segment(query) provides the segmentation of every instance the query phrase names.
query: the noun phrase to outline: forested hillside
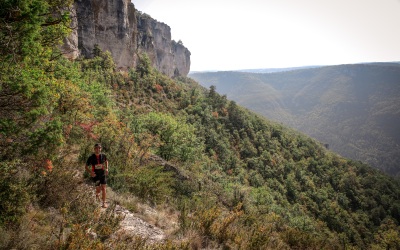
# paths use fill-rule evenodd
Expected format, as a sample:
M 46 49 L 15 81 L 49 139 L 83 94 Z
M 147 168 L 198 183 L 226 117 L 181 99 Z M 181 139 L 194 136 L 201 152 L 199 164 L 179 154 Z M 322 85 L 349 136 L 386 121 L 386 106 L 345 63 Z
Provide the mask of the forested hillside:
M 197 73 L 189 75 L 206 87 L 215 86 L 218 93 L 225 94 L 230 99 L 270 119 L 284 124 L 308 134 L 322 143 L 329 144 L 329 148 L 343 156 L 364 162 L 389 174 L 398 175 L 400 170 L 400 134 L 397 130 L 400 126 L 400 98 L 400 63 L 374 63 L 372 64 L 340 65 L 267 74 L 262 74 L 235 72 L 221 72 Z
M 69 13 L 61 6 L 67 2 L 38 0 L 1 2 L 0 8 L 0 65 L 0 249 L 281 249 L 398 249 L 400 245 L 400 182 L 364 164 L 343 158 L 327 150 L 316 141 L 300 133 L 262 118 L 220 95 L 213 88 L 205 89 L 189 78 L 171 79 L 152 69 L 147 55 L 141 55 L 138 67 L 127 72 L 117 72 L 110 53 L 94 49 L 92 59 L 65 60 L 58 52 L 57 45 L 68 32 Z M 135 210 L 135 204 L 127 203 L 133 195 L 154 207 L 164 207 L 179 214 L 179 225 L 177 231 L 171 232 L 164 243 L 146 246 L 146 239 L 111 236 L 118 228 L 118 219 L 109 213 L 114 204 L 102 216 L 93 196 L 87 189 L 83 165 L 95 142 L 101 142 L 110 162 L 109 185 L 128 209 Z M 168 168 L 151 161 L 156 155 L 169 162 Z M 100 236 L 95 239 L 89 237 L 88 230 Z

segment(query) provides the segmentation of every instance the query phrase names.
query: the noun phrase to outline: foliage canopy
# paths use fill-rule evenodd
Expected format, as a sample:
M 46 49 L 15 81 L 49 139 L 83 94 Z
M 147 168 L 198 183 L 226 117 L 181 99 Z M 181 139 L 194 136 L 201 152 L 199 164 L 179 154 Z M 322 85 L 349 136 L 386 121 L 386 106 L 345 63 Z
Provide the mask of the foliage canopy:
M 101 142 L 111 164 L 109 184 L 116 192 L 130 192 L 153 205 L 164 204 L 180 211 L 180 234 L 185 235 L 195 232 L 203 239 L 201 245 L 213 244 L 233 249 L 296 248 L 338 249 L 349 248 L 399 248 L 400 196 L 400 185 L 398 181 L 379 172 L 362 163 L 348 160 L 328 151 L 316 141 L 302 134 L 261 118 L 217 93 L 214 88 L 205 89 L 189 78 L 170 79 L 151 68 L 145 59 L 139 68 L 128 72 L 116 72 L 109 52 L 97 51 L 95 58 L 70 61 L 57 56 L 57 43 L 67 29 L 64 21 L 69 17 L 59 1 L 3 1 L 1 7 L 1 41 L 11 41 L 9 47 L 2 46 L 1 64 L 8 67 L 1 67 L 0 112 L 0 153 L 1 182 L 0 229 L 5 238 L 0 248 L 26 248 L 39 245 L 49 248 L 74 249 L 103 248 L 119 221 L 107 214 L 106 221 L 99 222 L 84 185 L 70 185 L 78 182 L 72 173 L 82 173 L 82 165 L 95 142 Z M 101 236 L 98 240 L 88 240 L 85 235 L 88 227 L 94 227 Z M 165 167 L 165 163 L 151 161 L 153 155 L 161 156 L 174 171 Z M 58 10 L 60 15 L 45 15 Z

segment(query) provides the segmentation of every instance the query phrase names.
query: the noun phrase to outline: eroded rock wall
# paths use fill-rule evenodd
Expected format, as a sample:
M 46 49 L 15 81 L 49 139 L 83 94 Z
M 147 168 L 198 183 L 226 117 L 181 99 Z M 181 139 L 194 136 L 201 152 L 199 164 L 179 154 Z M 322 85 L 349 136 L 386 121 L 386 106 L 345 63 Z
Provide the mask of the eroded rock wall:
M 76 15 L 76 8 L 72 8 L 68 11 L 70 11 L 72 18 L 71 23 L 72 31 L 69 37 L 65 38 L 62 45 L 61 45 L 60 49 L 65 57 L 69 59 L 75 59 L 80 56 L 80 52 L 78 48 L 78 31 L 77 27 L 78 25 Z
M 78 45 L 81 55 L 91 58 L 93 49 L 96 44 L 104 51 L 110 51 L 118 68 L 125 70 L 125 69 L 135 67 L 136 55 L 136 12 L 133 4 L 126 0 L 76 0 L 75 5 L 77 17 Z
M 181 44 L 171 40 L 171 28 L 166 24 L 156 21 L 146 14 L 139 14 L 137 16 L 138 38 L 137 36 L 138 46 L 138 51 L 147 53 L 155 68 L 167 75 L 171 76 L 188 75 L 190 68 L 190 51 Z
M 147 53 L 154 67 L 161 72 L 169 76 L 186 76 L 190 70 L 190 51 L 180 43 L 175 42 L 171 38 L 171 30 L 169 26 L 155 20 L 146 14 L 140 13 L 129 0 L 75 0 L 73 15 L 72 26 L 76 28 L 65 42 L 62 48 L 65 52 L 67 57 L 71 58 L 75 58 L 80 55 L 91 58 L 93 49 L 96 44 L 104 51 L 110 51 L 119 70 L 125 70 L 136 67 L 141 52 Z

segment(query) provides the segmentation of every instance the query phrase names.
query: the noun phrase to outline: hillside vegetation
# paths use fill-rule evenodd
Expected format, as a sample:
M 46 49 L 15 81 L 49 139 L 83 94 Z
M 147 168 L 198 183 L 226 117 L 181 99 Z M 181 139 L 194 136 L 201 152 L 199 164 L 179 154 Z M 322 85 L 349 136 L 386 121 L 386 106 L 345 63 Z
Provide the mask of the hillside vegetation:
M 398 131 L 400 124 L 399 112 L 400 108 L 400 64 L 394 63 L 376 63 L 371 64 L 341 65 L 289 71 L 280 73 L 262 74 L 235 72 L 196 73 L 189 75 L 206 87 L 215 86 L 218 93 L 224 94 L 239 104 L 268 118 L 294 128 L 307 134 L 325 144 L 329 144 L 329 148 L 343 156 L 364 162 L 389 174 L 396 175 L 400 174 L 400 135 Z
M 69 61 L 58 54 L 56 45 L 68 30 L 68 14 L 60 5 L 65 2 L 37 0 L 27 3 L 20 1 L 2 2 L 0 10 L 1 28 L 0 85 L 0 249 L 287 249 L 398 249 L 400 245 L 400 182 L 364 164 L 343 158 L 327 150 L 316 141 L 300 133 L 264 119 L 220 95 L 213 88 L 205 89 L 189 78 L 170 79 L 152 69 L 148 58 L 143 54 L 137 68 L 127 72 L 116 72 L 114 63 L 109 53 L 94 49 L 94 58 Z M 163 244 L 146 245 L 146 239 L 111 236 L 118 228 L 119 218 L 112 215 L 114 204 L 101 216 L 92 195 L 82 181 L 83 165 L 95 142 L 101 142 L 110 162 L 109 185 L 128 209 L 135 210 L 136 204 L 128 201 L 133 196 L 155 207 L 166 207 L 179 214 L 179 226 Z M 169 162 L 169 168 L 150 160 L 156 156 Z M 100 236 L 95 239 L 89 237 L 88 230 Z M 58 11 L 60 15 L 45 15 Z

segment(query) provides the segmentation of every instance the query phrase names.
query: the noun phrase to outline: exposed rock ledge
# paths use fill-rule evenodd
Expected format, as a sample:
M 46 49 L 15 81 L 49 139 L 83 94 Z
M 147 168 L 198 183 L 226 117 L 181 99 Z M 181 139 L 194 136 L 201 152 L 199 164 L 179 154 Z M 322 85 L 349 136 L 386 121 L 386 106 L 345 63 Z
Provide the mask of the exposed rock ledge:
M 115 211 L 117 215 L 121 215 L 123 219 L 120 223 L 120 229 L 111 237 L 119 237 L 123 236 L 128 237 L 140 237 L 146 240 L 147 243 L 151 244 L 163 241 L 166 236 L 163 230 L 157 227 L 152 225 L 145 221 L 139 218 L 139 217 L 128 210 L 118 205 L 117 204 Z

